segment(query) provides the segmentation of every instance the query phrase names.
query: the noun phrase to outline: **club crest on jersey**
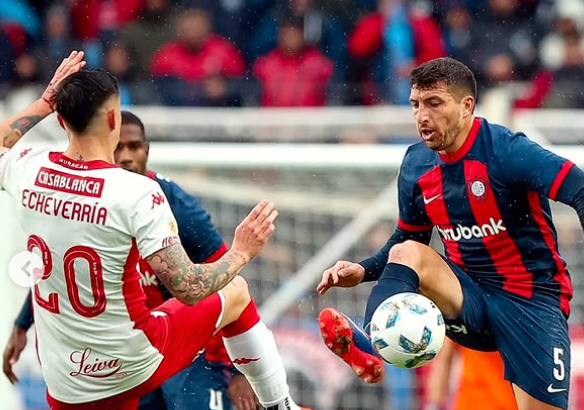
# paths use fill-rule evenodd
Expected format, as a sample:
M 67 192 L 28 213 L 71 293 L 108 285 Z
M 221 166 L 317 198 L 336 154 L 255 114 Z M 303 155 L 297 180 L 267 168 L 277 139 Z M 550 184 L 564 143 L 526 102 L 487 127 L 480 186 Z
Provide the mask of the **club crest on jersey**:
M 477 199 L 479 201 L 484 201 L 486 197 L 487 187 L 487 179 L 483 177 L 479 177 L 467 182 L 467 189 L 470 195 Z

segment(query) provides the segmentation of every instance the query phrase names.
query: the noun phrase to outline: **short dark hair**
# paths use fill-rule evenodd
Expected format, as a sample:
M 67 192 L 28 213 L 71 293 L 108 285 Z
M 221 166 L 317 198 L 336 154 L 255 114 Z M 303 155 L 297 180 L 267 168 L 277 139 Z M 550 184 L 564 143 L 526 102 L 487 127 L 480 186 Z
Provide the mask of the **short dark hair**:
M 411 86 L 416 88 L 423 89 L 431 88 L 440 83 L 445 83 L 448 88 L 454 87 L 460 92 L 465 95 L 471 94 L 476 100 L 477 94 L 477 84 L 473 73 L 466 65 L 459 61 L 448 57 L 434 59 L 424 63 L 411 70 Z
M 129 111 L 123 110 L 121 113 L 121 121 L 122 125 L 135 125 L 139 127 L 145 140 L 145 128 L 143 123 L 138 116 Z
M 55 97 L 55 102 L 56 110 L 75 132 L 80 133 L 85 132 L 91 121 L 100 107 L 112 96 L 119 94 L 119 88 L 116 78 L 111 74 L 104 70 L 83 70 L 71 75 L 61 82 L 57 89 Z

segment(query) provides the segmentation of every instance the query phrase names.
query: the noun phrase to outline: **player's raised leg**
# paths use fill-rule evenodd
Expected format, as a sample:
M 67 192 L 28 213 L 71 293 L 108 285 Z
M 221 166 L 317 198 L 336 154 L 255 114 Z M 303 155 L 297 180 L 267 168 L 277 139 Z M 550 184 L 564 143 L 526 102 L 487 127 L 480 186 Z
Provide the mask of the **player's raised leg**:
M 299 409 L 290 396 L 284 367 L 277 348 L 273 335 L 260 318 L 254 302 L 251 297 L 247 283 L 242 277 L 237 277 L 221 291 L 224 298 L 224 314 L 219 325 L 222 332 L 226 348 L 234 365 L 248 380 L 263 407 L 269 410 L 295 410 Z
M 527 393 L 515 384 L 512 384 L 517 404 L 518 410 L 563 410 L 563 408 L 554 406 L 543 402 L 536 399 Z
M 455 319 L 462 313 L 463 293 L 459 280 L 450 267 L 432 248 L 415 241 L 406 241 L 392 247 L 389 253 L 387 264 L 375 287 L 373 288 L 368 300 L 364 321 L 365 329 L 367 329 L 375 310 L 385 299 L 396 294 L 407 292 L 421 293 L 431 299 L 439 308 L 446 318 Z M 331 350 L 349 364 L 361 379 L 368 383 L 377 383 L 383 376 L 383 363 L 373 348 L 367 335 L 362 331 L 347 317 L 334 309 L 329 308 L 322 311 L 318 318 L 324 341 Z M 338 266 L 336 271 L 324 273 L 336 278 L 331 280 L 341 281 L 348 275 L 345 270 L 348 267 Z M 363 267 L 357 264 L 351 264 L 350 270 L 363 270 L 361 277 L 364 273 Z
M 430 247 L 415 241 L 406 241 L 391 248 L 388 258 L 388 262 L 377 284 L 372 290 L 368 300 L 364 324 L 368 325 L 375 310 L 385 299 L 399 293 L 409 292 L 420 293 L 432 300 L 438 307 L 446 318 L 453 319 L 460 315 L 464 298 L 461 285 L 459 280 L 450 267 L 438 253 Z

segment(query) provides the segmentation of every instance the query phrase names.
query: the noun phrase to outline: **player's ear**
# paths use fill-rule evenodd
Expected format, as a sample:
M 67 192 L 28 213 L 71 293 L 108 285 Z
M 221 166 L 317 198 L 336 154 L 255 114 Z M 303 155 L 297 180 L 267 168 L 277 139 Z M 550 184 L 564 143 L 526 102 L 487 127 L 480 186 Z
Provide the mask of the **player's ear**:
M 107 120 L 110 131 L 112 131 L 116 129 L 116 120 L 115 111 L 114 109 L 110 109 L 107 114 Z
M 475 105 L 476 102 L 474 97 L 471 95 L 466 95 L 465 97 L 464 95 L 462 102 L 464 114 L 464 118 L 472 115 L 474 111 Z
M 63 130 L 66 130 L 63 118 L 62 117 L 60 114 L 57 114 L 57 119 L 59 124 Z

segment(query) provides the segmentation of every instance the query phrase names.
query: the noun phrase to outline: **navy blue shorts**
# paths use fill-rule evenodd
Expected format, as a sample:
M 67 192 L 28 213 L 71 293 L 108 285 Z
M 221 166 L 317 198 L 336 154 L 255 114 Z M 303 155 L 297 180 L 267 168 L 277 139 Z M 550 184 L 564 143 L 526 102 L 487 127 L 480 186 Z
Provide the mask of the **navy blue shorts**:
M 142 398 L 138 410 L 231 410 L 232 406 L 227 394 L 228 380 L 227 366 L 221 363 L 216 363 L 205 360 L 204 356 L 200 356 L 191 366 L 170 378 L 157 389 Z
M 570 341 L 567 320 L 554 298 L 535 295 L 533 299 L 527 299 L 488 285 L 480 285 L 458 266 L 445 260 L 460 281 L 464 297 L 462 311 L 459 318 L 452 320 L 445 320 L 447 327 L 447 336 L 458 344 L 476 350 L 491 351 L 498 350 L 502 357 L 505 369 L 505 379 L 516 385 L 533 397 L 545 403 L 565 409 L 568 407 L 568 393 L 570 381 Z

